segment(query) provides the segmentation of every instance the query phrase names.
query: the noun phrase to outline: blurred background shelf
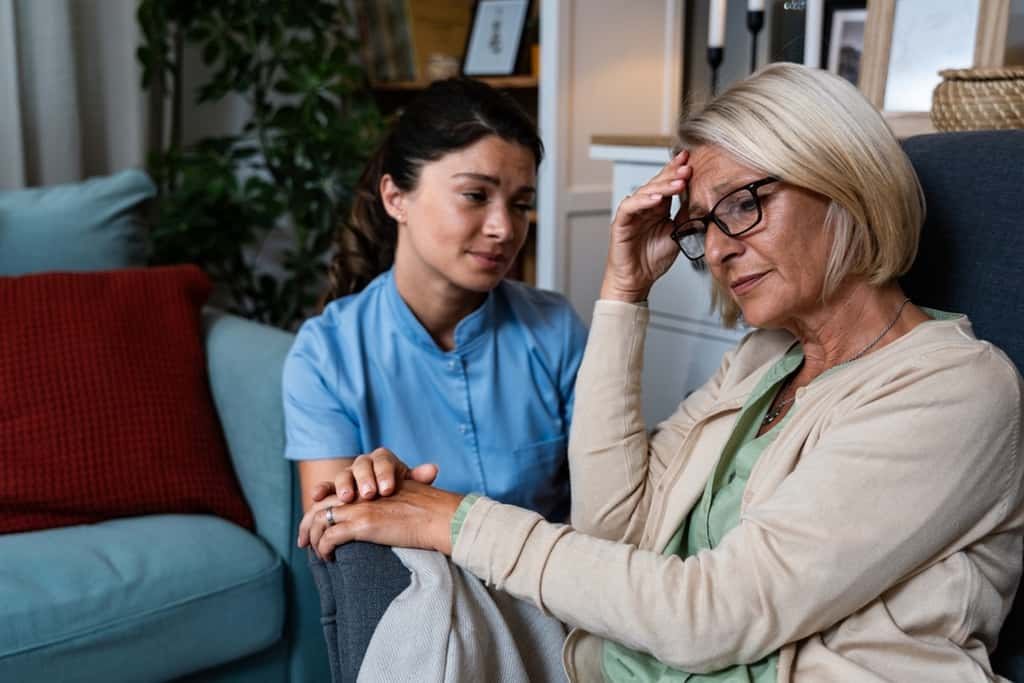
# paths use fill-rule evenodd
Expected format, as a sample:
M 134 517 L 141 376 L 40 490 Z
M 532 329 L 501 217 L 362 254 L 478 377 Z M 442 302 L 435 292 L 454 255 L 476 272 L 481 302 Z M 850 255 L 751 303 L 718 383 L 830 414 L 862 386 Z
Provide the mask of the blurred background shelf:
M 475 78 L 494 87 L 507 90 L 528 89 L 534 89 L 538 87 L 538 77 L 530 75 L 514 75 L 501 77 L 479 77 Z M 385 92 L 396 91 L 418 91 L 428 86 L 431 81 L 415 80 L 406 80 L 402 81 L 371 81 L 370 86 L 372 90 Z

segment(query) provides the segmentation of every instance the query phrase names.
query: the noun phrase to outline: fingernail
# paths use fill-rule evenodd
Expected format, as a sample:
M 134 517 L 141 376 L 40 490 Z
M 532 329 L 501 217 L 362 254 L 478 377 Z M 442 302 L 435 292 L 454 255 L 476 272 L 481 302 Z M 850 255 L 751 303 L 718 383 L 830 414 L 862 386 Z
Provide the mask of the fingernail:
M 663 196 L 659 193 L 653 193 L 655 194 L 651 194 L 648 196 L 652 199 L 660 200 Z
M 371 485 L 368 484 L 363 486 L 361 490 L 363 495 L 369 495 L 372 491 L 373 490 Z
M 671 185 L 674 186 L 681 186 L 684 180 L 680 179 L 675 179 L 671 181 Z
M 351 494 L 351 491 L 347 489 L 343 489 L 340 494 L 341 497 L 347 496 Z
M 381 490 L 389 490 L 391 489 L 393 485 L 391 481 L 389 480 L 385 480 L 381 482 L 380 481 L 380 486 Z

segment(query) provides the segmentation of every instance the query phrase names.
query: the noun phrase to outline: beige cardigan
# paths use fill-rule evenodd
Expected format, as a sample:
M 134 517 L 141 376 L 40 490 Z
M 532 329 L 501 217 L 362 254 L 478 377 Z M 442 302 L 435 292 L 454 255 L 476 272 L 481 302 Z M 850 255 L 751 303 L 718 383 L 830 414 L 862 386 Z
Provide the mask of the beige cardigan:
M 1024 465 L 1021 461 L 1022 379 L 1004 353 L 974 337 L 967 319 L 926 322 L 895 342 L 800 389 L 790 419 L 756 464 L 744 493 L 740 524 L 715 549 L 684 560 L 659 554 L 699 497 L 744 401 L 762 375 L 793 341 L 786 333 L 758 331 L 725 356 L 718 373 L 648 437 L 640 409 L 640 383 L 648 310 L 642 307 L 598 301 L 578 382 L 570 445 L 574 526 L 548 524 L 534 513 L 481 498 L 469 511 L 453 552 L 454 560 L 496 587 L 531 602 L 577 628 L 565 642 L 566 673 L 575 681 L 600 681 L 600 638 L 611 638 L 686 671 L 707 672 L 779 651 L 779 682 L 994 681 L 988 657 L 1019 582 L 1024 547 Z

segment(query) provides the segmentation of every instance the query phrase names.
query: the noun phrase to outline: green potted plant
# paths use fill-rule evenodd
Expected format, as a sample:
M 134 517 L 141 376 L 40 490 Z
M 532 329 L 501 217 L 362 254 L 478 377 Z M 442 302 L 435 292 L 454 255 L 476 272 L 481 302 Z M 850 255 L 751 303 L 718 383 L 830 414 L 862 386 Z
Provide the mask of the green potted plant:
M 193 0 L 141 0 L 136 14 L 144 37 L 137 54 L 143 69 L 142 84 L 158 103 L 170 102 L 170 126 L 165 125 L 162 106 L 157 107 L 150 143 L 149 170 L 159 190 L 149 229 L 149 256 L 152 264 L 192 262 L 209 273 L 226 309 L 260 321 L 292 330 L 315 307 L 322 286 L 327 254 L 336 228 L 349 211 L 357 178 L 382 130 L 382 120 L 358 61 L 353 21 L 344 3 L 318 0 L 244 0 L 204 3 Z M 236 94 L 247 102 L 250 114 L 241 129 L 233 134 L 182 144 L 182 112 L 187 94 L 182 87 L 185 49 L 197 49 L 209 75 L 193 94 L 195 104 L 214 102 Z M 283 250 L 267 246 L 285 241 Z

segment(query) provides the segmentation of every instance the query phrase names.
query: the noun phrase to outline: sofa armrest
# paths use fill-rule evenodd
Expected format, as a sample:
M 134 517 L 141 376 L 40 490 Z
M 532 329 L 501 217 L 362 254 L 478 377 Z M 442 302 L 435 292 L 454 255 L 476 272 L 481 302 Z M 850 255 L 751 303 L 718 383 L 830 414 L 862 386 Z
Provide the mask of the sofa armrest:
M 287 566 L 288 608 L 285 629 L 288 652 L 289 681 L 329 680 L 328 660 L 320 622 L 319 599 L 306 563 L 305 553 L 296 547 L 297 528 L 302 515 L 301 492 L 295 466 L 284 458 L 285 441 L 281 381 L 284 360 L 293 340 L 292 334 L 207 307 L 203 313 L 204 336 L 211 390 L 235 471 L 255 520 L 257 533 L 283 558 Z
M 203 314 L 204 339 L 211 390 L 235 471 L 246 499 L 253 513 L 257 533 L 268 542 L 280 556 L 287 558 L 294 543 L 292 524 L 295 469 L 284 457 L 284 431 L 281 395 L 281 373 L 284 360 L 293 338 L 291 334 L 207 307 Z

